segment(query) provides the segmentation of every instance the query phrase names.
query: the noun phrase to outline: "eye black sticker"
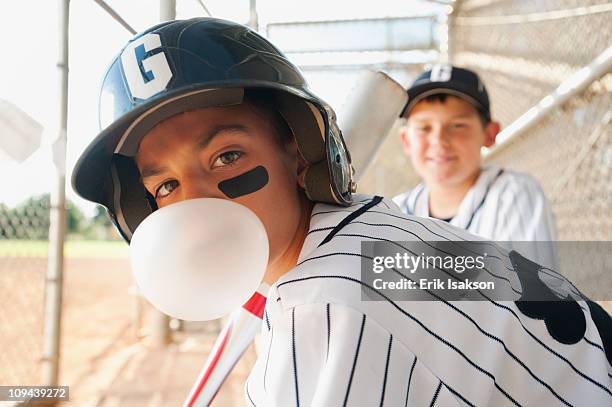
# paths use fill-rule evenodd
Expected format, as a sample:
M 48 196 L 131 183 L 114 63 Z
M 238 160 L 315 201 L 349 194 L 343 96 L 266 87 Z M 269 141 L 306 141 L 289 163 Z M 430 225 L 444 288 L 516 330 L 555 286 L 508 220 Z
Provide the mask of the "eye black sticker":
M 262 166 L 257 166 L 251 170 L 233 178 L 223 181 L 218 184 L 218 188 L 229 198 L 232 199 L 255 192 L 263 188 L 268 183 L 269 177 L 267 170 Z

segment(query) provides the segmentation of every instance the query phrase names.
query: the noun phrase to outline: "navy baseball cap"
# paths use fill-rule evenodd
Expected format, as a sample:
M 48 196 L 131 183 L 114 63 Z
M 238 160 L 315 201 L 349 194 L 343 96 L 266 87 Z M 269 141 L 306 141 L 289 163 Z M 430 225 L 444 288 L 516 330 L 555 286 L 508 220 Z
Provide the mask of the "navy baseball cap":
M 408 89 L 408 101 L 406 106 L 400 116 L 402 117 L 412 109 L 416 103 L 429 96 L 437 94 L 447 94 L 456 96 L 467 101 L 472 104 L 481 112 L 482 112 L 487 120 L 491 120 L 489 97 L 484 84 L 476 73 L 467 69 L 444 64 L 438 64 L 420 74 Z

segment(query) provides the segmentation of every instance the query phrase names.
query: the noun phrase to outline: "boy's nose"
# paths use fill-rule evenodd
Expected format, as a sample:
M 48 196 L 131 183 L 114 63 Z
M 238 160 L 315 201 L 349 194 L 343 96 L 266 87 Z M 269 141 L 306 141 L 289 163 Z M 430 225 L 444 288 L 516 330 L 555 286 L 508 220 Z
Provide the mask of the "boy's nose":
M 449 145 L 449 134 L 443 126 L 435 128 L 431 131 L 430 136 L 430 144 L 441 146 L 445 147 Z
M 183 182 L 182 189 L 181 200 L 184 200 L 200 198 L 225 198 L 221 191 L 219 190 L 217 186 L 209 182 L 205 182 L 199 177 L 193 177 L 188 179 Z

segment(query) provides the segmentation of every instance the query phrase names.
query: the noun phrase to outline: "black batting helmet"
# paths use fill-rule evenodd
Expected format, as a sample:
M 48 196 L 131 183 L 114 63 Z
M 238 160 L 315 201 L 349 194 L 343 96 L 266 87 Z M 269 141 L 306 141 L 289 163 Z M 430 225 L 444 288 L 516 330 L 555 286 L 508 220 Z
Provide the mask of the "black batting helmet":
M 128 242 L 141 221 L 156 209 L 155 203 L 142 184 L 138 170 L 133 159 L 143 136 L 159 122 L 178 113 L 198 108 L 239 104 L 243 101 L 245 89 L 267 89 L 278 111 L 292 130 L 300 151 L 309 164 L 306 174 L 306 193 L 311 200 L 342 205 L 350 204 L 352 187 L 350 158 L 332 109 L 310 91 L 300 71 L 271 43 L 245 26 L 232 22 L 210 18 L 197 18 L 189 20 L 165 22 L 149 29 L 133 38 L 112 62 L 102 82 L 99 108 L 101 133 L 91 142 L 76 164 L 72 178 L 73 187 L 80 196 L 105 206 L 113 222 Z

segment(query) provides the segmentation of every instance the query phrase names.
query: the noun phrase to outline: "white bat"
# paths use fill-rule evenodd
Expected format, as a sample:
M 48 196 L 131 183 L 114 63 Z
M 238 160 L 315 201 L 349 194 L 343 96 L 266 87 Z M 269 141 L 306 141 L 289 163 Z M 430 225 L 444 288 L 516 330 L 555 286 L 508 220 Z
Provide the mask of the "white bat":
M 266 299 L 265 295 L 270 287 L 263 282 L 258 289 L 249 300 L 239 309 L 233 312 L 229 321 L 219 335 L 207 360 L 182 407 L 193 407 L 208 406 L 212 401 L 226 378 L 247 348 L 253 341 L 256 335 L 260 330 Z
M 398 83 L 382 72 L 365 71 L 359 78 L 355 85 L 346 97 L 345 101 L 338 114 L 338 124 L 342 132 L 352 159 L 352 164 L 355 171 L 355 180 L 358 181 L 365 173 L 382 143 L 398 118 L 408 99 L 407 91 Z

